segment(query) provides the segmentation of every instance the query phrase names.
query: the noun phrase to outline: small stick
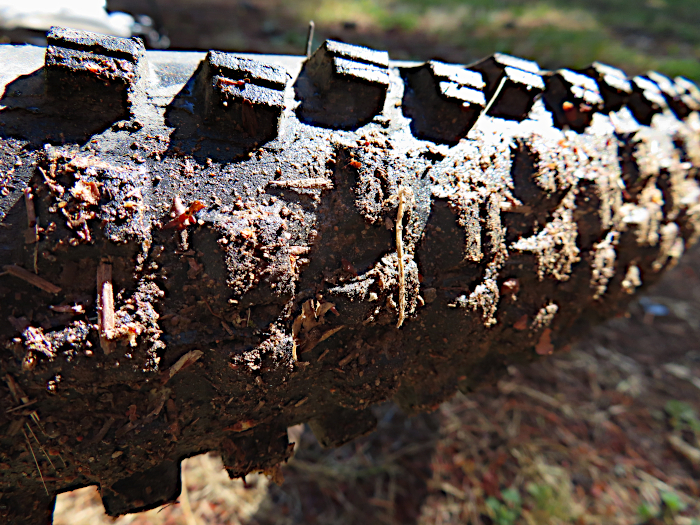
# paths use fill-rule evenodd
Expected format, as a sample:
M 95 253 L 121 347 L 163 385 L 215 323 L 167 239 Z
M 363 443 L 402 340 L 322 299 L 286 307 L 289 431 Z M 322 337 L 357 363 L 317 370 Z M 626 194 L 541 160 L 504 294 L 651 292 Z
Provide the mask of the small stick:
M 229 326 L 225 321 L 221 320 L 221 324 L 222 326 L 226 331 L 229 335 L 229 336 L 233 337 L 234 335 L 234 333 Z
M 398 205 L 397 218 L 395 228 L 397 250 L 398 264 L 399 296 L 399 310 L 398 319 L 396 327 L 400 328 L 405 320 L 406 298 L 406 289 L 404 260 L 404 249 L 402 236 L 403 232 L 403 218 L 408 200 L 412 200 L 413 194 L 411 189 L 401 185 L 398 189 Z
M 97 271 L 97 287 L 98 293 L 97 302 L 99 317 L 99 324 L 100 340 L 101 346 L 105 354 L 111 354 L 113 343 L 109 340 L 114 336 L 115 328 L 114 303 L 112 280 L 112 265 L 106 262 L 100 262 Z
M 27 186 L 24 190 L 25 203 L 27 215 L 28 227 L 25 236 L 25 244 L 34 244 L 33 257 L 33 270 L 36 275 L 38 272 L 37 264 L 38 260 L 38 247 L 37 243 L 38 239 L 38 227 L 33 194 L 31 188 Z
M 0 275 L 9 274 L 19 278 L 49 293 L 57 294 L 61 292 L 61 288 L 31 272 L 17 265 L 3 265 L 4 272 Z
M 319 343 L 324 341 L 332 336 L 336 333 L 345 328 L 345 325 L 341 325 L 330 329 L 323 333 L 321 337 L 318 342 Z
M 30 414 L 31 418 L 45 436 L 46 434 L 43 428 L 40 423 L 40 419 L 36 410 L 33 410 Z
M 46 492 L 47 496 L 49 496 L 49 492 L 45 482 L 35 454 L 32 447 L 27 435 L 24 429 L 22 427 L 22 431 L 25 437 L 28 446 L 38 470 L 41 480 Z
M 28 187 L 24 189 L 25 204 L 27 215 L 28 227 L 30 230 L 34 230 L 37 223 L 37 219 L 35 210 L 34 199 L 31 189 Z
M 23 409 L 31 405 L 35 404 L 38 400 L 31 400 L 29 402 L 6 410 L 6 413 L 9 413 L 14 412 L 18 410 Z
M 114 417 L 109 417 L 103 425 L 99 432 L 94 436 L 91 442 L 95 444 L 99 443 L 107 434 L 111 427 L 116 421 Z
M 171 366 L 168 370 L 163 376 L 163 385 L 169 380 L 182 369 L 187 367 L 196 362 L 200 358 L 205 354 L 200 350 L 193 350 L 188 352 L 179 358 L 175 364 Z
M 211 314 L 215 317 L 223 321 L 223 317 L 221 315 L 217 315 L 213 310 L 205 298 L 203 298 L 203 301 L 205 305 Z
M 486 106 L 481 113 L 472 127 L 472 129 L 476 129 L 478 126 L 481 120 L 485 117 L 487 113 L 491 108 L 500 94 L 508 78 L 504 76 L 501 80 L 494 94 L 488 102 Z
M 315 26 L 314 21 L 310 20 L 309 24 L 307 36 L 306 53 L 307 58 L 311 57 L 312 51 L 311 53 L 312 48 Z
M 22 404 L 25 404 L 25 395 L 17 384 L 13 377 L 9 373 L 5 377 L 5 381 L 15 402 L 17 403 L 22 402 Z
M 350 362 L 359 356 L 359 352 L 355 351 L 356 352 L 352 352 L 338 362 L 339 367 L 343 367 Z M 346 373 L 342 370 L 339 370 L 344 373 Z

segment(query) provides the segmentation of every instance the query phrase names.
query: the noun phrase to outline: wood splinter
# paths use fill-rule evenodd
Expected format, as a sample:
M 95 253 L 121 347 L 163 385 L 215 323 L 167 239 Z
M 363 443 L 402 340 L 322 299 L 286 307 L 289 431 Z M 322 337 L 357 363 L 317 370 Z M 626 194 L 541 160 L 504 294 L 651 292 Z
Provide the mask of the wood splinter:
M 405 320 L 406 302 L 406 287 L 404 257 L 403 230 L 403 218 L 406 211 L 406 206 L 412 204 L 413 198 L 413 191 L 408 187 L 401 185 L 398 189 L 398 208 L 395 229 L 397 252 L 397 261 L 399 292 L 398 319 L 396 327 L 400 328 Z
M 4 272 L 0 275 L 8 274 L 19 278 L 49 293 L 57 294 L 61 292 L 61 288 L 31 272 L 17 265 L 4 265 L 3 268 Z
M 112 340 L 115 335 L 115 322 L 114 301 L 112 281 L 112 265 L 107 262 L 100 262 L 97 271 L 97 303 L 99 326 L 100 344 L 104 352 L 108 355 L 115 350 L 115 344 Z
M 332 189 L 333 185 L 332 181 L 320 177 L 318 178 L 310 178 L 286 180 L 273 180 L 268 182 L 268 185 L 279 188 L 285 188 L 294 190 L 305 189 Z

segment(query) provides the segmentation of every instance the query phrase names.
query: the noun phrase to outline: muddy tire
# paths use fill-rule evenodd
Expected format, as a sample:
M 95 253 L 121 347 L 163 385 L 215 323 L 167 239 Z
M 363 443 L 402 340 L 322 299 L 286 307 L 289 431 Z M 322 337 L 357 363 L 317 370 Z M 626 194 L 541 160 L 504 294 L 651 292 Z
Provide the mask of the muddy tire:
M 697 239 L 700 226 L 700 93 L 692 83 L 655 74 L 628 79 L 618 70 L 597 64 L 584 71 L 542 71 L 535 63 L 499 54 L 466 67 L 439 63 L 390 63 L 388 53 L 327 41 L 308 58 L 145 51 L 141 42 L 53 28 L 46 48 L 0 46 L 3 93 L 0 103 L 0 265 L 0 367 L 0 522 L 49 524 L 56 493 L 97 484 L 109 515 L 140 511 L 174 500 L 180 492 L 180 460 L 207 451 L 219 451 L 231 476 L 274 469 L 291 455 L 286 427 L 307 421 L 323 446 L 334 447 L 374 429 L 371 406 L 391 398 L 409 413 L 430 410 L 458 390 L 468 392 L 499 377 L 507 366 L 562 349 L 588 326 L 621 312 L 635 292 L 656 280 Z

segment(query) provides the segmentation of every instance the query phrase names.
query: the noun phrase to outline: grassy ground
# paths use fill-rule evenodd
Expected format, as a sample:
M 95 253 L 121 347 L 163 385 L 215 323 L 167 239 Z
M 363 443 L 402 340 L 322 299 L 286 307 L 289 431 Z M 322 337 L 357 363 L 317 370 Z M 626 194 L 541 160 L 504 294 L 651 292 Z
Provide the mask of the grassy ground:
M 147 524 L 163 525 L 268 524 L 538 524 L 700 524 L 700 303 L 700 251 L 696 251 L 644 300 L 634 305 L 629 316 L 614 320 L 568 352 L 527 367 L 514 368 L 498 385 L 467 398 L 458 394 L 434 413 L 407 419 L 391 403 L 378 408 L 379 431 L 334 451 L 322 451 L 307 428 L 290 429 L 298 446 L 295 458 L 284 468 L 285 482 L 278 487 L 260 475 L 229 481 L 216 456 L 198 456 L 184 462 L 183 495 L 177 504 L 113 521 L 105 517 L 98 495 L 92 487 L 58 497 L 56 525 Z M 578 67 L 599 59 L 636 74 L 653 68 L 670 75 L 683 74 L 700 83 L 700 1 L 566 0 L 544 2 L 455 0 L 438 4 L 424 0 L 328 0 L 220 2 L 113 0 L 110 7 L 151 14 L 162 22 L 175 47 L 300 54 L 304 51 L 308 19 L 317 22 L 316 44 L 329 37 L 388 50 L 396 59 L 440 59 L 464 64 L 498 50 L 535 59 L 545 68 Z

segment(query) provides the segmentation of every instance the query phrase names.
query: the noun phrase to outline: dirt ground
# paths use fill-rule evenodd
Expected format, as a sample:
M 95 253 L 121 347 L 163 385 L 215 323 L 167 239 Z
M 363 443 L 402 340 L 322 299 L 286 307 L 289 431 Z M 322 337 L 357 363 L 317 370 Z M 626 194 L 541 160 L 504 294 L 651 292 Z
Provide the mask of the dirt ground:
M 514 367 L 497 385 L 466 397 L 459 393 L 433 413 L 407 418 L 391 403 L 378 407 L 379 427 L 375 433 L 336 450 L 322 450 L 307 427 L 290 428 L 292 440 L 298 442 L 295 457 L 283 468 L 284 482 L 277 486 L 262 475 L 229 481 L 218 457 L 206 455 L 187 459 L 183 466 L 183 493 L 177 504 L 113 520 L 105 516 L 96 488 L 86 488 L 59 496 L 54 520 L 57 525 L 139 524 L 198 525 L 233 524 L 497 524 L 630 524 L 653 523 L 700 524 L 700 303 L 700 249 L 695 249 L 657 286 L 632 305 L 629 314 L 609 322 L 565 352 L 530 366 Z M 222 48 L 271 52 L 302 52 L 306 29 L 283 8 L 270 18 L 262 2 L 221 4 L 228 18 L 214 8 L 192 10 L 189 2 L 175 2 L 159 14 L 176 48 Z M 404 30 L 383 31 L 376 46 L 392 50 L 392 56 L 439 56 L 457 61 L 475 58 L 454 44 L 441 44 L 431 34 L 420 38 Z M 362 25 L 337 23 L 333 36 L 357 41 Z M 115 8 L 133 7 L 133 1 L 112 1 Z

